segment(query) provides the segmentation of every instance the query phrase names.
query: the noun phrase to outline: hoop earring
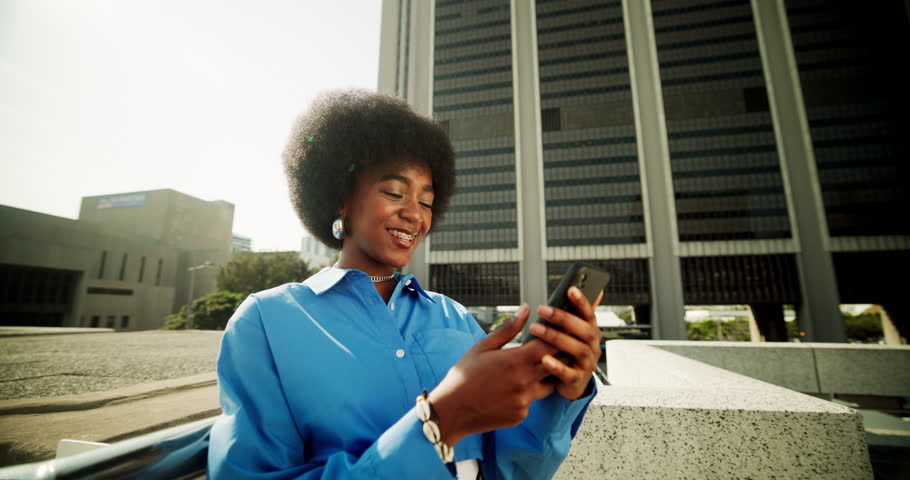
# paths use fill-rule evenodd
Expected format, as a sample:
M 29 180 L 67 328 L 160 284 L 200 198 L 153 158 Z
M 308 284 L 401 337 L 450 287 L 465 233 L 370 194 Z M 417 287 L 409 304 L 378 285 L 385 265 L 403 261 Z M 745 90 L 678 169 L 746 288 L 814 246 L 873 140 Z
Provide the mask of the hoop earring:
M 343 236 L 343 223 L 341 218 L 339 216 L 332 224 L 332 233 L 334 238 L 341 240 Z

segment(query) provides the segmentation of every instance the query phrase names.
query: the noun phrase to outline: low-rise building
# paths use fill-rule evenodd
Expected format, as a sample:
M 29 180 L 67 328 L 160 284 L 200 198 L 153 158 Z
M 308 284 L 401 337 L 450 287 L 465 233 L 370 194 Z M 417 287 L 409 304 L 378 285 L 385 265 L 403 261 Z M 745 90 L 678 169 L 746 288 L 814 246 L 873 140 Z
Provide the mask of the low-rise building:
M 330 264 L 333 257 L 337 251 L 326 246 L 314 238 L 308 236 L 304 236 L 301 241 L 301 247 L 299 257 L 306 262 L 307 262 L 311 269 L 319 269 Z
M 17 325 L 115 328 L 119 330 L 159 329 L 165 316 L 175 312 L 191 299 L 214 291 L 215 268 L 207 268 L 189 272 L 189 268 L 211 262 L 212 266 L 224 265 L 230 258 L 234 205 L 224 201 L 206 201 L 169 189 L 82 198 L 79 219 L 71 219 L 0 205 L 0 305 L 0 325 Z
M 232 254 L 240 252 L 248 252 L 252 251 L 252 238 L 233 233 L 232 236 Z

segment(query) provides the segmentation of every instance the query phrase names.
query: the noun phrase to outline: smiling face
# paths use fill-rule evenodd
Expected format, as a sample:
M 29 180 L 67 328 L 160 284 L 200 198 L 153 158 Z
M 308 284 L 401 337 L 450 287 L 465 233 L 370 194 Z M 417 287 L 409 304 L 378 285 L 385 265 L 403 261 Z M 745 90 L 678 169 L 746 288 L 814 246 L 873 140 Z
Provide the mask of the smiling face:
M 408 263 L 416 247 L 430 229 L 432 222 L 432 207 L 434 199 L 431 171 L 426 167 L 415 163 L 402 163 L 397 165 L 378 167 L 363 173 L 358 180 L 354 191 L 345 201 L 339 213 L 344 220 L 344 239 L 339 264 L 345 268 L 355 268 L 373 275 L 386 275 Z

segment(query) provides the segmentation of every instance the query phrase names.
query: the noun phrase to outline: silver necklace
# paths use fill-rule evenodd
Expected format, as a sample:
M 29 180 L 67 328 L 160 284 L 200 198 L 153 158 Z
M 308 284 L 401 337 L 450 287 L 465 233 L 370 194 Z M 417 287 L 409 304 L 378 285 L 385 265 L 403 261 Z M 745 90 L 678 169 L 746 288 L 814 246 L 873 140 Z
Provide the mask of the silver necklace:
M 389 281 L 393 279 L 394 278 L 394 274 L 389 274 L 391 275 L 381 276 L 369 276 L 369 277 L 373 283 L 381 283 Z M 337 263 L 333 265 L 333 268 L 341 268 L 338 263 Z

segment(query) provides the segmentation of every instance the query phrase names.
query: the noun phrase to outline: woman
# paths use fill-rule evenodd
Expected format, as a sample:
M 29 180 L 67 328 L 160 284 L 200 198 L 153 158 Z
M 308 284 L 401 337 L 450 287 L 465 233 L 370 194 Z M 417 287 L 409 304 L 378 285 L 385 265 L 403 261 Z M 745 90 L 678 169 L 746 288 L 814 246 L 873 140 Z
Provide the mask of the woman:
M 212 428 L 208 474 L 213 478 L 460 478 L 549 478 L 564 457 L 595 389 L 591 373 L 599 356 L 600 331 L 595 326 L 592 307 L 575 288 L 570 294 L 582 317 L 543 307 L 537 312 L 560 329 L 534 328 L 539 339 L 516 348 L 500 349 L 519 332 L 530 312 L 524 304 L 515 318 L 487 337 L 463 306 L 447 297 L 423 289 L 416 278 L 395 271 L 406 265 L 418 244 L 442 218 L 454 189 L 454 154 L 444 131 L 430 119 L 414 113 L 401 98 L 358 90 L 322 95 L 298 122 L 284 156 L 293 204 L 305 227 L 316 238 L 340 251 L 338 263 L 297 284 L 288 284 L 252 295 L 239 307 L 226 329 L 217 365 L 223 415 Z M 556 359 L 557 354 L 571 358 L 566 364 Z

